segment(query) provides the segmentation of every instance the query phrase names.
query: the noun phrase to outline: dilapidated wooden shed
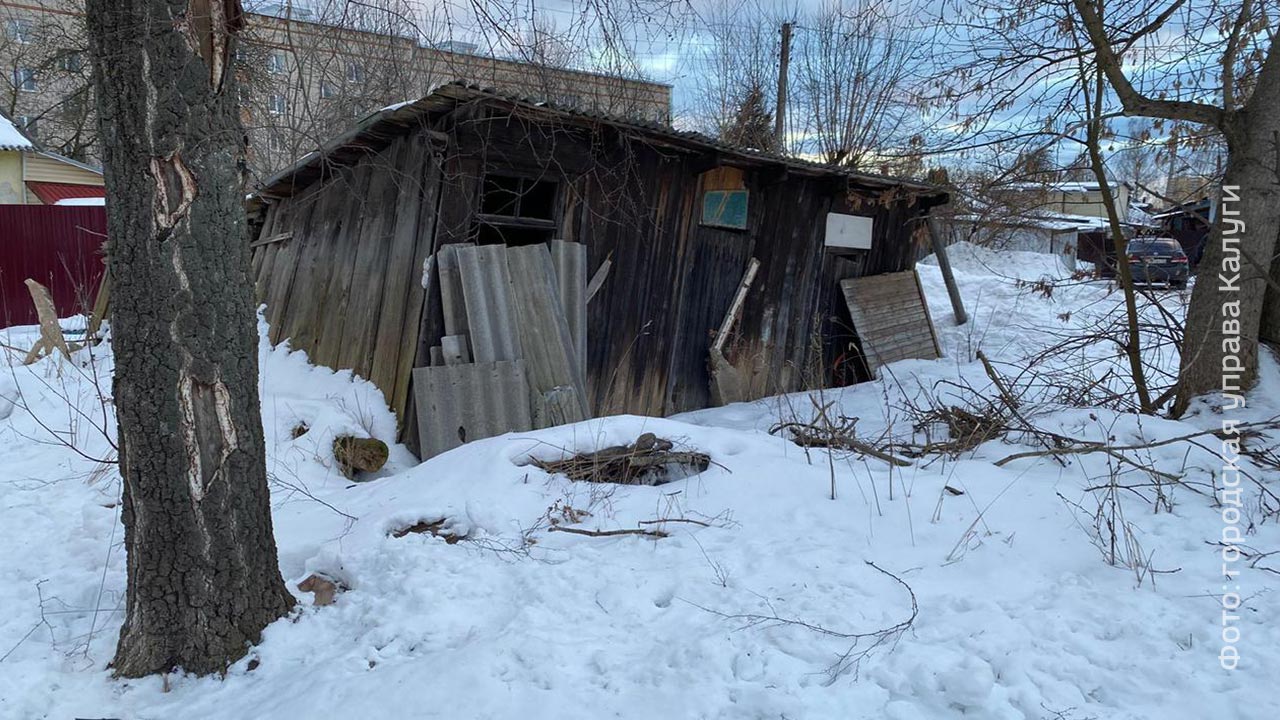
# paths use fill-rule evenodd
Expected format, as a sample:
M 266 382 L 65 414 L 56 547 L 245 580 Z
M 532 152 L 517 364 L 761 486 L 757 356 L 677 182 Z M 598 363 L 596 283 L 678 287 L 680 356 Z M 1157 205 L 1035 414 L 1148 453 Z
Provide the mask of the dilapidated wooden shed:
M 668 415 L 713 404 L 709 351 L 715 341 L 739 381 L 728 399 L 748 399 L 821 385 L 848 384 L 871 376 L 876 365 L 853 323 L 840 281 L 905 272 L 900 282 L 877 284 L 890 302 L 921 305 L 912 267 L 926 236 L 926 214 L 947 196 L 933 185 L 859 173 L 729 146 L 697 134 L 541 104 L 462 84 L 448 84 L 419 100 L 378 111 L 266 182 L 250 203 L 258 229 L 253 244 L 253 269 L 274 340 L 308 352 L 313 362 L 352 370 L 379 385 L 406 428 L 403 438 L 416 448 L 415 369 L 483 362 L 528 362 L 531 367 L 512 371 L 532 375 L 546 348 L 514 359 L 478 336 L 499 331 L 488 324 L 534 322 L 517 297 L 511 305 L 524 314 L 504 319 L 473 282 L 464 308 L 459 301 L 468 261 L 473 273 L 502 270 L 500 284 L 511 282 L 517 262 L 539 288 L 547 276 L 561 304 L 542 329 L 570 345 L 566 369 L 576 363 L 581 406 L 588 417 L 621 413 Z M 891 337 L 893 313 L 880 313 L 876 333 Z M 903 332 L 921 332 L 917 317 Z

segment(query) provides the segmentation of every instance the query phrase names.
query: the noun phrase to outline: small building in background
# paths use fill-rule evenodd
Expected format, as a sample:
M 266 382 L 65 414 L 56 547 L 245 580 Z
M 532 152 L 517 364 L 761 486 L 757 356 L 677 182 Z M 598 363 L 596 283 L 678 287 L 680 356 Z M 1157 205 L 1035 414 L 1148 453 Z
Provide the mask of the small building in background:
M 8 117 L 0 113 L 0 204 L 19 205 L 101 204 L 104 193 L 104 182 L 101 170 L 45 150 Z
M 1178 241 L 1194 267 L 1200 260 L 1215 218 L 1216 206 L 1212 198 L 1203 197 L 1199 199 L 1178 204 L 1153 215 L 1153 220 L 1160 228 L 1162 236 L 1172 238 Z

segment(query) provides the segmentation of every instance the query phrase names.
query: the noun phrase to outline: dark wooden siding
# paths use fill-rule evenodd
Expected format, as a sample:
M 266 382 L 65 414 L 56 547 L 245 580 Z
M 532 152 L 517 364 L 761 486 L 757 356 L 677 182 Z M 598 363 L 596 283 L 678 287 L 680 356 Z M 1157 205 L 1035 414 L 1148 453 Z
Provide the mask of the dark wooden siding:
M 858 275 L 910 269 L 922 205 L 910 194 L 851 186 L 843 175 L 788 171 L 764 161 L 729 167 L 717 155 L 651 139 L 606 123 L 566 126 L 480 105 L 464 105 L 435 117 L 382 153 L 383 163 L 398 161 L 405 143 L 441 138 L 445 146 L 435 170 L 439 192 L 429 200 L 423 190 L 413 265 L 445 244 L 480 240 L 478 213 L 487 172 L 557 180 L 556 236 L 587 245 L 589 275 L 609 258 L 613 270 L 587 309 L 587 394 L 593 414 L 668 414 L 709 406 L 708 349 L 751 257 L 762 263 L 725 354 L 750 374 L 749 394 L 756 397 L 864 377 L 857 372 L 833 373 L 834 360 L 857 344 L 841 318 L 839 280 Z M 443 326 L 438 285 L 424 295 L 416 282 L 405 301 L 417 326 L 405 330 L 395 363 L 382 359 L 386 327 L 375 337 L 347 338 L 346 329 L 378 321 L 406 290 L 401 271 L 402 195 L 379 164 L 363 163 L 329 172 L 327 179 L 273 205 L 263 222 L 262 240 L 292 231 L 292 240 L 262 245 L 254 254 L 261 295 L 268 300 L 273 339 L 289 338 L 323 364 L 375 373 L 390 397 L 400 397 L 405 364 L 427 365 L 427 348 L 440 342 Z M 871 250 L 832 255 L 823 248 L 826 215 L 830 210 L 875 217 Z M 739 187 L 749 190 L 747 229 L 738 231 L 700 225 L 702 191 Z M 393 402 L 410 431 L 403 436 L 413 441 L 412 412 Z

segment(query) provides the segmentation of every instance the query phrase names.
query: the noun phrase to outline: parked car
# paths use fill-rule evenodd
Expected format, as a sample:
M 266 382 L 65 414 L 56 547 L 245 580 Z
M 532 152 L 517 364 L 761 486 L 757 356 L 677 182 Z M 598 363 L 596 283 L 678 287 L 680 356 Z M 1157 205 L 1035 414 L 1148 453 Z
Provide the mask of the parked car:
M 1189 265 L 1188 258 L 1178 241 L 1170 238 L 1136 238 L 1128 243 L 1126 250 L 1131 274 L 1135 283 L 1149 284 L 1166 283 L 1171 287 L 1185 287 L 1189 276 Z

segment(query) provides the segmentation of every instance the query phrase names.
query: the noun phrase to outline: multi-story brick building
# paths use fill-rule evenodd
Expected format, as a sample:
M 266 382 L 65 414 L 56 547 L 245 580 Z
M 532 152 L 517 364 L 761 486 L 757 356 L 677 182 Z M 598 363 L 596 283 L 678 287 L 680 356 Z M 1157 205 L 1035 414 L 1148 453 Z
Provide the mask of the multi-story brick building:
M 250 137 L 250 160 L 254 172 L 265 173 L 283 166 L 351 124 L 353 120 L 389 104 L 417 98 L 439 83 L 460 79 L 558 104 L 658 122 L 670 121 L 671 87 L 612 74 L 587 72 L 484 55 L 461 43 L 425 43 L 422 30 L 392 6 L 379 7 L 377 2 L 349 3 L 335 0 L 333 17 L 285 3 L 252 6 L 259 12 L 249 13 L 238 54 L 243 118 Z M 84 161 L 96 159 L 96 137 L 82 0 L 0 0 L 0 62 L 7 82 L 0 82 L 0 109 L 51 150 Z

